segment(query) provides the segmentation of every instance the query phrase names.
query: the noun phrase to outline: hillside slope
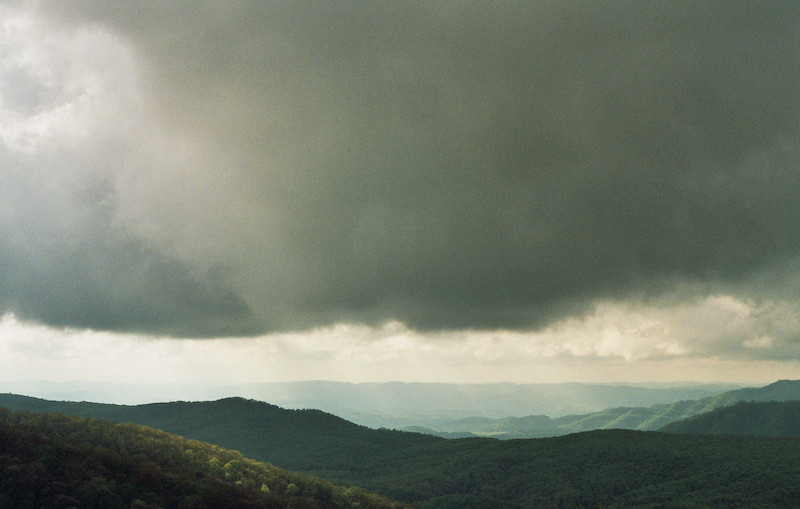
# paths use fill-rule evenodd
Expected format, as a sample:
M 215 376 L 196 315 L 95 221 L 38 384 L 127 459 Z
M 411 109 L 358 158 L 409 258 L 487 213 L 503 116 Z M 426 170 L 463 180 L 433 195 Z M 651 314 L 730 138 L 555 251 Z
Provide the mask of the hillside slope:
M 267 461 L 287 469 L 313 472 L 332 461 L 356 465 L 366 457 L 378 457 L 387 447 L 402 448 L 428 444 L 440 439 L 426 435 L 369 429 L 317 410 L 286 410 L 270 404 L 239 398 L 228 398 L 211 402 L 173 402 L 131 406 L 80 402 L 56 402 L 22 396 L 0 394 L 0 405 L 15 409 L 40 412 L 53 412 L 106 419 L 116 422 L 131 422 L 159 429 L 182 436 L 212 443 L 224 448 L 243 451 L 250 457 Z
M 661 431 L 672 433 L 707 434 L 776 436 L 800 438 L 800 401 L 779 401 L 774 402 L 740 402 L 730 406 L 724 407 L 680 421 L 666 425 Z
M 354 489 L 346 489 L 321 480 L 296 474 L 245 458 L 239 453 L 142 426 L 54 414 L 40 414 L 0 409 L 0 508 L 41 508 L 95 507 L 104 509 L 177 507 L 186 508 L 341 508 L 354 506 L 398 509 L 403 505 Z
M 547 437 L 600 429 L 626 429 L 648 431 L 659 430 L 668 424 L 742 401 L 785 401 L 800 400 L 800 381 L 792 380 L 782 380 L 760 388 L 749 388 L 739 389 L 696 400 L 681 401 L 669 404 L 658 404 L 647 407 L 615 407 L 596 412 L 552 418 L 546 416 L 510 417 L 499 419 L 478 418 L 462 419 L 439 423 L 437 427 L 427 430 L 416 428 L 418 430 L 445 437 L 453 433 L 470 434 L 474 436 L 487 436 L 506 439 Z
M 703 436 L 617 430 L 596 431 L 543 439 L 501 441 L 483 438 L 451 440 L 387 430 L 371 430 L 319 412 L 286 411 L 263 403 L 236 399 L 205 403 L 170 403 L 132 407 L 51 402 L 8 396 L 0 399 L 42 407 L 58 406 L 117 415 L 128 420 L 157 420 L 176 429 L 218 436 L 230 443 L 239 443 L 241 452 L 256 459 L 271 460 L 262 454 L 281 453 L 296 469 L 344 485 L 354 485 L 423 508 L 494 509 L 536 507 L 800 507 L 800 487 L 795 481 L 800 475 L 800 440 L 790 438 Z

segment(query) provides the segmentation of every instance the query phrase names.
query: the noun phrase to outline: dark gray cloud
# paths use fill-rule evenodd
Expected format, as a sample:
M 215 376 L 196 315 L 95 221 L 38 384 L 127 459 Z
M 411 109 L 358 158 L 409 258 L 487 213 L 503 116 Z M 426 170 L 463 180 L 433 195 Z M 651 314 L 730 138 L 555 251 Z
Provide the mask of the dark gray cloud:
M 76 2 L 47 7 L 52 26 L 64 31 L 109 31 L 131 50 L 145 113 L 138 119 L 121 119 L 111 138 L 122 149 L 101 156 L 108 221 L 80 221 L 74 251 L 34 247 L 22 275 L 38 274 L 54 263 L 59 268 L 28 288 L 8 275 L 0 288 L 20 314 L 55 324 L 198 335 L 304 328 L 343 320 L 375 324 L 394 318 L 419 329 L 536 327 L 586 308 L 598 299 L 654 298 L 724 290 L 755 298 L 797 296 L 777 274 L 793 268 L 800 246 L 800 8 L 792 3 L 674 2 L 390 3 L 161 2 L 142 7 L 117 3 Z M 60 273 L 104 275 L 93 285 L 63 286 L 56 285 Z M 19 245 L 10 241 L 0 254 L 10 265 L 21 260 Z M 36 94 L 21 86 L 15 93 L 23 103 Z M 65 292 L 86 297 L 66 306 Z M 96 215 L 99 204 L 84 204 Z

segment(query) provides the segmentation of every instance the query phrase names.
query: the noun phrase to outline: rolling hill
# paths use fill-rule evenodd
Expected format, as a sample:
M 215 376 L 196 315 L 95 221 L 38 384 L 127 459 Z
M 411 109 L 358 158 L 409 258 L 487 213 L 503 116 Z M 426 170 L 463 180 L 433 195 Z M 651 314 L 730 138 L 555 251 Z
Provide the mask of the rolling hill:
M 495 418 L 541 414 L 559 416 L 597 411 L 616 406 L 648 406 L 711 396 L 734 388 L 726 385 L 682 384 L 673 386 L 647 385 L 563 383 L 549 384 L 518 384 L 502 383 L 480 384 L 418 383 L 350 383 L 323 381 L 307 381 L 303 382 L 253 384 L 226 387 L 206 392 L 204 399 L 217 399 L 234 395 L 269 402 L 285 408 L 313 408 L 340 416 L 352 422 L 372 427 L 401 428 L 414 425 L 433 427 L 439 422 L 473 416 Z
M 624 507 L 797 507 L 800 503 L 800 488 L 795 481 L 800 475 L 800 440 L 794 438 L 705 436 L 622 430 L 601 430 L 542 439 L 500 441 L 486 438 L 448 440 L 418 434 L 365 428 L 319 411 L 286 410 L 264 403 L 235 398 L 203 403 L 168 403 L 130 407 L 84 403 L 51 402 L 6 394 L 0 398 L 0 404 L 26 405 L 44 411 L 65 411 L 89 413 L 123 421 L 156 423 L 170 431 L 191 438 L 209 440 L 222 447 L 239 449 L 246 456 L 323 478 L 336 484 L 357 486 L 423 508 Z
M 800 381 L 792 380 L 782 380 L 759 388 L 743 388 L 696 400 L 688 400 L 667 404 L 658 404 L 647 407 L 616 407 L 590 413 L 553 418 L 542 415 L 522 417 L 508 417 L 500 419 L 480 418 L 459 419 L 440 423 L 435 429 L 416 427 L 415 431 L 444 437 L 457 436 L 487 436 L 505 439 L 546 437 L 599 429 L 626 429 L 648 431 L 659 430 L 668 424 L 742 401 L 785 401 L 800 400 Z
M 235 396 L 269 402 L 287 409 L 313 408 L 339 416 L 351 422 L 375 428 L 385 427 L 395 429 L 413 426 L 437 428 L 440 423 L 474 416 L 488 418 L 522 417 L 528 415 L 544 414 L 554 417 L 600 411 L 612 407 L 644 407 L 712 396 L 738 387 L 730 384 L 675 383 L 671 384 L 597 384 L 575 383 L 525 384 L 498 383 L 482 384 L 423 383 L 352 383 L 325 381 L 280 382 L 231 385 L 222 387 L 172 384 L 121 383 L 29 381 L 25 382 L 2 382 L 0 392 L 23 394 L 50 400 L 89 401 L 130 405 L 168 401 L 209 401 Z
M 36 412 L 52 412 L 106 419 L 116 422 L 131 422 L 159 429 L 182 436 L 212 443 L 224 448 L 242 451 L 250 457 L 270 462 L 291 470 L 313 471 L 325 464 L 327 456 L 335 457 L 336 461 L 357 464 L 365 457 L 377 457 L 388 447 L 406 448 L 436 442 L 437 438 L 419 434 L 370 429 L 317 410 L 289 410 L 265 403 L 239 398 L 230 398 L 209 402 L 173 402 L 131 406 L 80 402 L 59 402 L 14 395 L 0 395 L 0 406 Z
M 800 401 L 750 402 L 743 401 L 730 406 L 724 407 L 680 421 L 666 425 L 661 431 L 672 433 L 701 434 L 743 435 L 751 435 L 793 437 L 800 438 Z
M 304 508 L 311 509 L 365 507 L 400 509 L 405 506 L 355 488 L 347 489 L 322 480 L 296 474 L 243 457 L 240 453 L 133 424 L 115 424 L 108 421 L 55 414 L 40 414 L 0 409 L 0 508 L 61 508 L 78 507 L 111 509 L 120 508 L 153 509 L 167 507 L 194 508 Z

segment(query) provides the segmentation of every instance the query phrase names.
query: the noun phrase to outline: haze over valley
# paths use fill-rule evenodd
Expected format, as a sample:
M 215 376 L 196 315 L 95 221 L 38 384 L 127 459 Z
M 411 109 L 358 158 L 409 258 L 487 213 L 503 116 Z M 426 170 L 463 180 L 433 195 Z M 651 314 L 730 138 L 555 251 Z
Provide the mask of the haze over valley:
M 123 454 L 114 463 L 116 469 L 132 454 L 130 472 L 140 472 L 142 457 L 154 462 L 149 479 L 134 474 L 139 490 L 152 483 L 152 469 L 181 469 L 179 490 L 144 493 L 150 500 L 190 496 L 193 490 L 261 499 L 252 507 L 315 507 L 348 506 L 355 499 L 371 508 L 393 503 L 363 491 L 363 487 L 416 507 L 447 508 L 550 507 L 606 505 L 631 507 L 665 505 L 706 508 L 709 504 L 736 507 L 795 507 L 800 498 L 794 478 L 800 471 L 800 428 L 800 381 L 782 380 L 761 388 L 742 388 L 699 400 L 674 403 L 680 410 L 661 412 L 658 404 L 650 408 L 658 414 L 654 432 L 636 431 L 636 423 L 617 419 L 604 420 L 590 414 L 580 420 L 593 422 L 582 432 L 557 437 L 507 441 L 488 438 L 445 439 L 425 434 L 362 427 L 318 410 L 289 410 L 254 400 L 227 398 L 211 402 L 178 402 L 128 406 L 80 402 L 62 402 L 0 393 L 0 406 L 37 412 L 32 414 L 0 408 L 0 436 L 23 432 L 29 442 L 32 428 L 45 430 L 40 439 L 99 449 L 94 455 Z M 292 489 L 283 479 L 291 475 L 254 462 L 218 447 L 241 450 L 247 457 L 275 463 L 352 487 L 347 489 L 295 475 Z M 138 430 L 130 423 L 114 429 L 109 421 L 143 424 L 216 445 L 180 443 L 180 437 L 158 436 L 168 452 L 152 447 L 154 430 Z M 79 482 L 73 477 L 70 481 L 75 496 L 97 498 L 97 480 Z M 115 479 L 104 481 L 105 497 L 132 498 L 130 482 L 122 490 Z M 44 450 L 52 454 L 37 462 L 38 473 L 63 464 L 52 457 L 53 443 Z M 7 469 L 14 477 L 30 483 L 27 469 Z M 10 448 L 16 456 L 5 456 L 6 464 L 21 454 L 18 448 Z M 34 496 L 18 487 L 6 493 Z M 6 427 L 21 422 L 29 426 L 21 430 Z M 92 417 L 86 422 L 62 414 Z M 0 489 L 0 501 L 14 500 Z M 269 506 L 266 499 L 289 498 Z M 227 456 L 229 463 L 212 459 Z M 769 403 L 743 402 L 748 399 Z

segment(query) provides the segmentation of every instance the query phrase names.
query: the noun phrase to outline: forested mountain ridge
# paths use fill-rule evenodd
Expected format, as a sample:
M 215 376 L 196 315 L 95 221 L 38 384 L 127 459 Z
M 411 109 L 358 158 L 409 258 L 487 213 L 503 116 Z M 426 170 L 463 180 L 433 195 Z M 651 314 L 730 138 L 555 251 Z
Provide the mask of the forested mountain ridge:
M 615 428 L 645 430 L 657 430 L 670 423 L 685 419 L 692 416 L 701 414 L 742 401 L 787 401 L 800 400 L 800 380 L 780 380 L 763 387 L 738 389 L 726 392 L 713 396 L 696 400 L 683 401 L 664 405 L 660 404 L 654 405 L 646 409 L 638 408 L 625 408 L 613 409 L 585 416 L 569 416 L 574 418 L 563 420 L 574 429 L 578 427 L 586 427 L 590 429 L 602 429 Z M 604 415 L 610 417 L 604 422 L 600 419 L 592 419 Z
M 666 425 L 661 431 L 672 433 L 705 434 L 780 436 L 800 438 L 800 401 L 780 401 L 768 402 L 742 401 L 729 406 L 718 408 L 710 412 L 694 416 L 687 419 Z
M 436 422 L 474 416 L 494 418 L 543 414 L 553 417 L 599 411 L 611 407 L 649 406 L 703 398 L 741 387 L 735 384 L 682 383 L 662 384 L 627 384 L 549 383 L 527 384 L 499 383 L 412 383 L 394 382 L 352 383 L 328 381 L 311 381 L 256 383 L 221 386 L 191 386 L 180 384 L 110 383 L 69 381 L 21 381 L 0 383 L 0 392 L 23 394 L 55 401 L 89 401 L 130 405 L 168 401 L 211 401 L 235 396 L 269 402 L 286 409 L 314 408 L 342 417 L 349 421 L 371 427 L 401 428 L 412 425 L 426 426 Z
M 200 403 L 171 403 L 125 407 L 79 403 L 48 402 L 29 398 L 5 396 L 0 401 L 44 407 L 58 406 L 111 414 L 117 411 L 123 420 L 156 420 L 191 433 L 213 435 L 241 445 L 237 448 L 250 457 L 287 467 L 270 456 L 278 453 L 293 464 L 292 470 L 310 473 L 341 485 L 358 486 L 420 508 L 490 509 L 540 507 L 800 507 L 800 488 L 795 481 L 800 477 L 800 440 L 790 438 L 702 436 L 619 430 L 594 431 L 544 439 L 498 441 L 484 438 L 448 440 L 417 434 L 364 428 L 321 412 L 284 410 L 264 403 L 239 399 Z
M 167 507 L 194 508 L 302 508 L 313 509 L 363 507 L 398 509 L 405 506 L 355 488 L 346 489 L 323 480 L 300 475 L 243 457 L 240 453 L 135 424 L 115 424 L 105 420 L 85 418 L 52 413 L 44 414 L 0 409 L 0 507 L 11 509 L 80 507 L 109 509 L 122 508 L 153 509 Z
M 477 418 L 461 419 L 442 423 L 435 429 L 414 428 L 415 431 L 446 437 L 456 434 L 479 436 L 489 436 L 502 439 L 548 437 L 599 429 L 626 429 L 648 431 L 658 430 L 671 423 L 742 401 L 783 401 L 800 400 L 800 381 L 792 380 L 781 380 L 763 387 L 739 389 L 696 400 L 681 401 L 669 404 L 658 404 L 647 407 L 615 407 L 592 413 L 566 416 L 554 418 L 542 415 L 523 417 L 509 417 L 501 419 Z
M 245 452 L 247 456 L 272 463 L 287 469 L 315 473 L 317 464 L 325 464 L 323 459 L 329 456 L 355 465 L 365 457 L 379 457 L 386 447 L 403 448 L 428 444 L 442 439 L 426 435 L 366 428 L 318 410 L 287 410 L 267 403 L 239 398 L 229 398 L 208 402 L 172 402 L 130 406 L 81 402 L 57 402 L 22 396 L 0 394 L 0 406 L 29 411 L 52 412 L 106 419 L 117 422 L 133 422 L 183 436 L 215 444 L 221 447 Z
M 658 403 L 671 403 L 682 400 L 703 398 L 734 388 L 730 385 L 696 384 L 662 385 L 598 384 L 573 383 L 527 384 L 494 383 L 486 384 L 414 383 L 351 383 L 319 381 L 268 383 L 233 386 L 208 392 L 202 399 L 216 399 L 233 395 L 269 402 L 285 408 L 315 408 L 370 427 L 402 428 L 408 426 L 429 426 L 443 420 L 452 420 L 472 416 L 499 418 L 532 414 L 545 414 L 553 417 L 597 411 L 616 406 L 647 406 Z

